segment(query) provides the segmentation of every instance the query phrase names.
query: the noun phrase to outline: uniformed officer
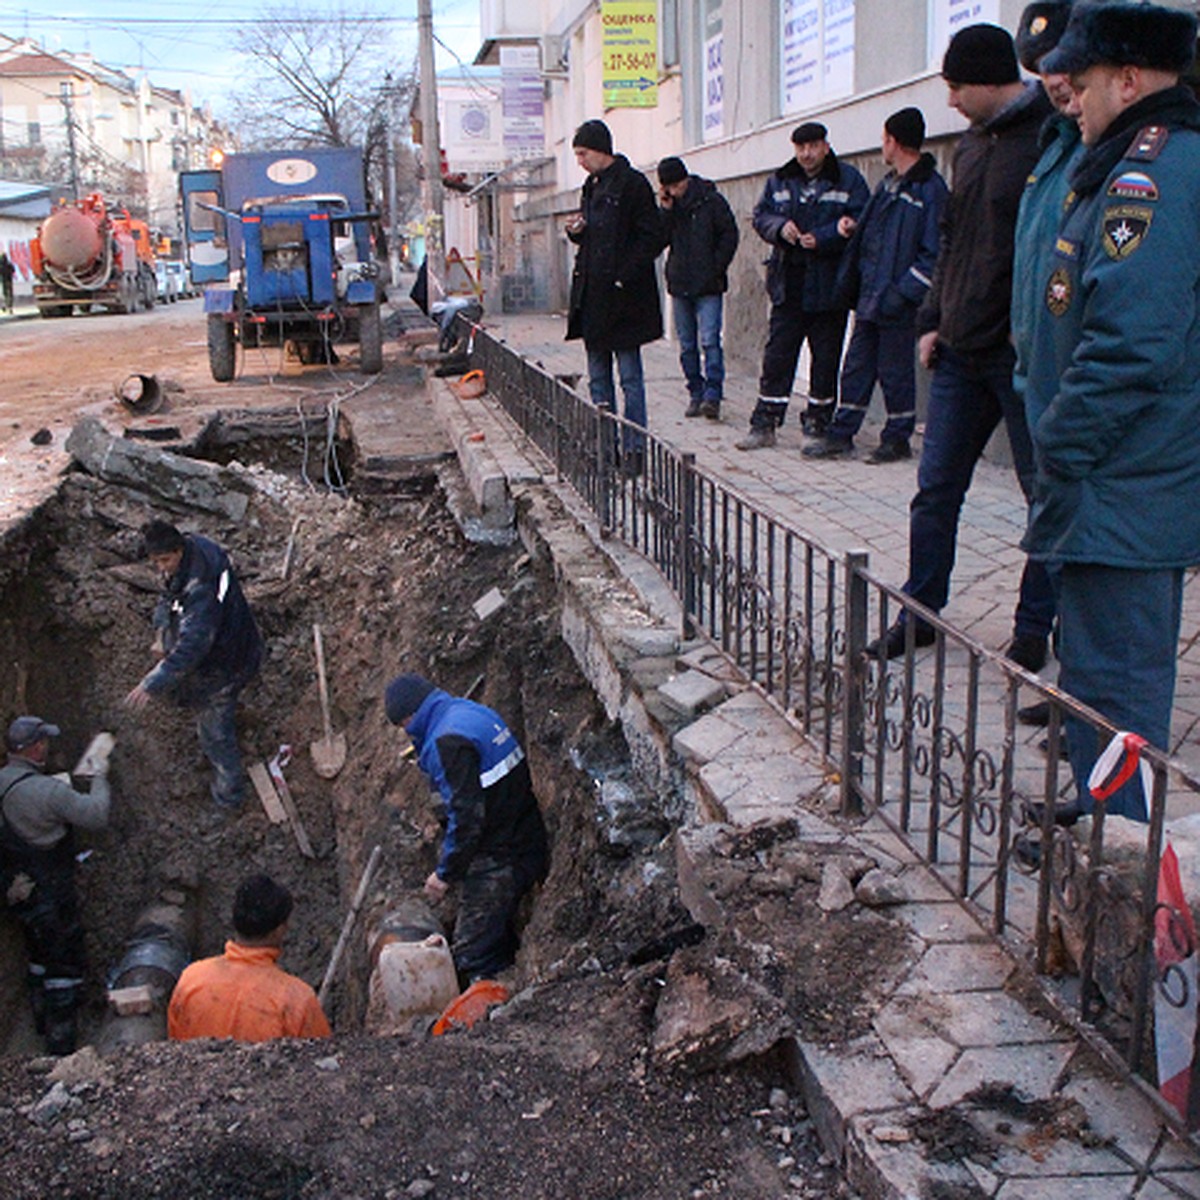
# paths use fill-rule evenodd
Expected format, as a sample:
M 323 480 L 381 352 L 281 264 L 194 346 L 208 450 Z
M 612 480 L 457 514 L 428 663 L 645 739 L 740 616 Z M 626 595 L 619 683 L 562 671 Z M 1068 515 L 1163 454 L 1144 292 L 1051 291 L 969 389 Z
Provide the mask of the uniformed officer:
M 494 977 L 513 963 L 518 944 L 514 921 L 522 897 L 547 874 L 547 838 L 523 749 L 502 718 L 490 708 L 442 691 L 418 674 L 403 674 L 392 680 L 385 692 L 386 717 L 407 731 L 417 751 L 420 766 L 442 798 L 447 822 L 438 863 L 423 886 L 430 899 L 441 900 L 451 884 L 459 884 L 459 902 L 452 949 L 457 970 L 464 985 Z
M 1184 567 L 1200 562 L 1200 168 L 1200 105 L 1179 80 L 1195 55 L 1197 23 L 1191 7 L 1125 2 L 1076 5 L 1059 45 L 1040 64 L 1042 72 L 1069 74 L 1085 152 L 1074 174 L 1052 261 L 1045 270 L 1042 300 L 1053 321 L 1041 323 L 1029 365 L 1028 387 L 1054 396 L 1032 431 L 1038 470 L 1037 491 L 1025 544 L 1029 552 L 1060 571 L 1060 686 L 1122 728 L 1168 749 Z M 1068 745 L 1082 806 L 1091 808 L 1086 783 L 1098 751 L 1096 732 L 1086 723 L 1067 718 Z M 1141 791 L 1126 787 L 1111 798 L 1107 811 L 1145 820 Z
M 59 728 L 34 715 L 17 717 L 7 729 L 7 763 L 0 771 L 0 881 L 7 905 L 21 925 L 26 946 L 29 995 L 38 1032 L 45 1035 L 47 1051 L 58 1056 L 74 1052 L 76 1040 L 76 1012 L 86 967 L 83 931 L 74 876 L 74 826 L 95 832 L 107 824 L 111 804 L 106 762 L 99 763 L 87 794 L 74 791 L 70 784 L 45 774 L 50 740 L 60 734 Z

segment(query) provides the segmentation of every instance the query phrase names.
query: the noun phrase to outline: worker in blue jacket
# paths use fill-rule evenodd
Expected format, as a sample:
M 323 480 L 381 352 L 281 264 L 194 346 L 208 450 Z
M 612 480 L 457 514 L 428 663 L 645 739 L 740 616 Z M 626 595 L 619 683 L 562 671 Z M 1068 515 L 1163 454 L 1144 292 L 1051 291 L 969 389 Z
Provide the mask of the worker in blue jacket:
M 463 985 L 494 977 L 513 963 L 519 944 L 515 925 L 518 907 L 525 894 L 546 876 L 548 863 L 546 831 L 534 792 L 524 751 L 501 717 L 489 708 L 441 690 L 420 675 L 408 673 L 394 678 L 385 691 L 385 709 L 388 719 L 406 730 L 418 753 L 418 763 L 443 800 L 446 822 L 438 863 L 423 885 L 426 895 L 434 902 L 443 898 L 452 884 L 459 885 L 459 901 L 452 948 L 456 967 Z
M 152 696 L 165 695 L 184 708 L 194 709 L 200 746 L 215 771 L 209 792 L 220 816 L 238 811 L 244 799 L 245 778 L 235 722 L 238 695 L 261 668 L 263 640 L 227 553 L 213 541 L 196 534 L 183 534 L 168 522 L 153 520 L 142 528 L 145 554 L 162 574 L 163 592 L 154 612 L 156 666 L 126 696 L 126 704 L 137 712 L 145 708 Z
M 757 403 L 751 417 L 749 435 L 736 444 L 739 449 L 754 450 L 775 445 L 776 430 L 785 419 L 801 347 L 807 339 L 811 356 L 808 404 L 801 420 L 805 434 L 816 437 L 824 433 L 834 413 L 838 372 L 849 307 L 837 299 L 836 288 L 841 257 L 871 194 L 858 170 L 839 160 L 829 145 L 827 128 L 818 122 L 805 122 L 791 133 L 795 156 L 770 176 L 752 216 L 754 229 L 773 250 L 767 266 L 767 290 L 772 304 L 767 343 L 763 355 Z
M 1042 302 L 1053 320 L 1041 323 L 1029 363 L 1028 390 L 1052 397 L 1032 430 L 1038 477 L 1025 548 L 1059 572 L 1060 687 L 1122 729 L 1169 750 L 1184 568 L 1200 562 L 1200 146 L 1200 105 L 1179 79 L 1194 58 L 1198 23 L 1194 14 L 1162 4 L 1076 4 L 1059 46 L 1040 63 L 1044 72 L 1069 73 L 1085 153 L 1072 175 L 1072 191 L 1055 243 L 1053 261 L 1043 266 Z M 1068 747 L 1082 807 L 1092 807 L 1086 783 L 1105 735 L 1067 714 Z M 1140 789 L 1126 785 L 1108 801 L 1108 812 L 1146 820 Z
M 841 375 L 841 394 L 835 416 L 825 436 L 804 446 L 805 457 L 826 458 L 844 457 L 852 453 L 853 439 L 862 426 L 877 379 L 881 385 L 888 417 L 878 446 L 866 460 L 877 465 L 911 458 L 910 440 L 915 426 L 916 383 L 915 379 L 916 313 L 931 283 L 939 246 L 941 217 L 949 190 L 931 154 L 922 152 L 926 124 L 920 109 L 907 107 L 888 116 L 882 135 L 882 158 L 890 170 L 877 187 L 861 217 L 844 259 L 839 289 L 855 311 L 854 327 Z

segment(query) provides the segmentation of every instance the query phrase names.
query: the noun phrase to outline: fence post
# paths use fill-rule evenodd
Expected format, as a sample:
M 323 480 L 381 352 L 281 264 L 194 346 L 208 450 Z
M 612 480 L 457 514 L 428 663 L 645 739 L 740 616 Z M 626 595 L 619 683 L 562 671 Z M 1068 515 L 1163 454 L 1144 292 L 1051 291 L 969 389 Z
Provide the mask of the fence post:
M 865 657 L 868 617 L 868 589 L 864 573 L 869 567 L 869 554 L 864 551 L 849 551 L 845 558 L 845 588 L 842 737 L 841 758 L 841 811 L 844 816 L 861 815 L 861 790 L 865 741 L 864 728 L 864 684 L 867 666 Z
M 695 512 L 696 506 L 695 473 L 696 455 L 686 451 L 680 457 L 680 499 L 678 560 L 680 568 L 680 597 L 682 601 L 682 635 L 685 640 L 695 637 L 696 583 L 693 544 L 696 517 Z

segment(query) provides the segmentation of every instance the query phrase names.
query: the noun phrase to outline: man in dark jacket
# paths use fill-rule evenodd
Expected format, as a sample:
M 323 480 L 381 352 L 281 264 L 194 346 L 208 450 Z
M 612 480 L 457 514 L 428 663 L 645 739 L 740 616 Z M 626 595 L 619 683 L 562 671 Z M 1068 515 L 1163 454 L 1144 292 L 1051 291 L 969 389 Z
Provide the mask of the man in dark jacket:
M 728 287 L 727 272 L 740 238 L 730 206 L 711 181 L 690 174 L 678 156 L 661 159 L 657 171 L 660 188 L 660 202 L 669 250 L 666 266 L 667 289 L 672 298 L 674 322 L 680 348 L 680 362 L 691 398 L 684 416 L 719 419 L 724 379 L 724 363 L 721 339 L 724 294 Z
M 418 754 L 418 763 L 442 798 L 445 809 L 446 825 L 438 864 L 423 886 L 430 900 L 441 900 L 452 883 L 461 889 L 452 948 L 457 969 L 464 986 L 494 976 L 512 964 L 519 944 L 514 923 L 521 898 L 545 877 L 548 864 L 546 833 L 522 748 L 499 714 L 479 704 L 449 695 L 418 674 L 402 674 L 385 689 L 385 708 L 388 719 L 406 730 Z
M 882 136 L 882 158 L 891 170 L 878 185 L 860 220 L 846 255 L 841 286 L 856 297 L 854 329 L 841 374 L 841 395 L 835 417 L 825 437 L 807 444 L 802 451 L 806 457 L 830 458 L 848 456 L 865 417 L 877 379 L 881 385 L 888 417 L 878 446 L 866 459 L 874 464 L 908 459 L 915 420 L 915 316 L 931 282 L 939 244 L 939 224 L 948 191 L 931 154 L 921 152 L 926 124 L 919 109 L 905 108 L 888 117 Z
M 738 449 L 751 450 L 774 446 L 777 428 L 784 422 L 802 345 L 808 340 L 811 358 L 808 404 L 801 423 L 806 435 L 821 436 L 834 413 L 838 370 L 849 307 L 836 298 L 836 285 L 841 256 L 871 193 L 858 170 L 839 161 L 829 145 L 825 126 L 810 121 L 793 130 L 794 158 L 772 174 L 753 213 L 753 225 L 759 236 L 773 248 L 767 271 L 767 289 L 772 303 L 767 343 L 762 362 L 758 401 L 751 417 L 749 435 L 737 443 Z
M 1040 323 L 1029 360 L 1029 392 L 1052 397 L 1032 432 L 1037 461 L 1037 489 L 1025 546 L 1059 571 L 1060 687 L 1125 730 L 1168 752 L 1185 568 L 1200 562 L 1200 328 L 1197 316 L 1200 270 L 1200 106 L 1180 78 L 1194 58 L 1198 23 L 1193 13 L 1162 4 L 1076 4 L 1060 43 L 1040 64 L 1043 72 L 1069 74 L 1085 153 L 1074 170 L 1051 261 L 1041 261 L 1043 302 L 1054 320 Z M 1093 728 L 1067 714 L 1068 747 L 1081 802 L 1091 809 L 1087 782 L 1099 748 Z M 1135 781 L 1107 799 L 1107 812 L 1146 820 L 1145 803 Z
M 75 827 L 94 832 L 106 826 L 111 808 L 106 759 L 98 764 L 87 793 L 75 792 L 70 784 L 45 773 L 51 739 L 59 736 L 59 727 L 27 714 L 14 720 L 7 729 L 7 763 L 0 771 L 0 883 L 6 904 L 22 927 L 27 955 L 27 983 L 37 1031 L 45 1036 L 47 1050 L 54 1055 L 70 1054 L 75 1050 L 78 997 L 86 974 L 85 942 L 75 881 Z
M 242 804 L 245 781 L 235 722 L 238 694 L 259 671 L 263 649 L 262 638 L 226 551 L 208 539 L 196 534 L 182 535 L 174 526 L 156 519 L 142 529 L 145 553 L 163 575 L 163 593 L 154 612 L 155 652 L 162 655 L 158 663 L 126 697 L 126 704 L 140 712 L 154 695 L 167 694 L 179 705 L 196 710 L 199 744 L 215 771 L 209 792 L 220 813 L 236 812 Z
M 661 305 L 654 263 L 664 244 L 662 227 L 650 182 L 621 155 L 614 155 L 611 133 L 603 121 L 590 119 L 579 126 L 572 141 L 578 163 L 589 174 L 582 190 L 581 209 L 566 222 L 567 236 L 578 248 L 573 271 L 566 340 L 583 338 L 587 355 L 590 396 L 595 405 L 616 412 L 613 363 L 615 357 L 624 399 L 624 417 L 633 427 L 646 427 L 646 400 L 640 347 L 663 336 Z M 627 466 L 635 465 L 641 453 L 641 436 L 627 426 L 622 437 Z
M 1013 361 L 1009 318 L 1015 221 L 1026 178 L 1038 157 L 1038 133 L 1051 108 L 1040 82 L 1022 83 L 1012 37 L 997 25 L 979 24 L 961 29 L 950 42 L 942 63 L 951 105 L 972 123 L 955 150 L 951 193 L 943 219 L 939 253 L 932 285 L 916 317 L 920 363 L 934 370 L 916 493 L 910 509 L 909 577 L 903 590 L 934 611 L 941 611 L 948 598 L 960 512 L 975 467 L 995 427 L 1004 420 L 1018 477 L 1027 498 L 1033 491 L 1032 449 L 1022 406 L 1012 387 Z M 1054 611 L 1053 590 L 1043 565 L 1026 562 L 1008 657 L 1034 672 L 1044 664 Z M 869 651 L 891 659 L 905 653 L 906 623 L 904 614 Z M 913 630 L 916 646 L 933 643 L 934 629 L 919 620 Z

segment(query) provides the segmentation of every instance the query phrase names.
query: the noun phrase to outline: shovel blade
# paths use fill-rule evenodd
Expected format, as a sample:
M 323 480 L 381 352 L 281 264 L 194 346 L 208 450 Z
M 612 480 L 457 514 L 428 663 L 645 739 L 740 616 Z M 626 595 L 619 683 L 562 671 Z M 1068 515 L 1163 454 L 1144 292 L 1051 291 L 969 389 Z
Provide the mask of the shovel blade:
M 340 733 L 327 737 L 323 737 L 310 744 L 310 751 L 316 773 L 322 778 L 331 779 L 337 775 L 344 765 L 347 755 L 347 746 L 345 734 Z

